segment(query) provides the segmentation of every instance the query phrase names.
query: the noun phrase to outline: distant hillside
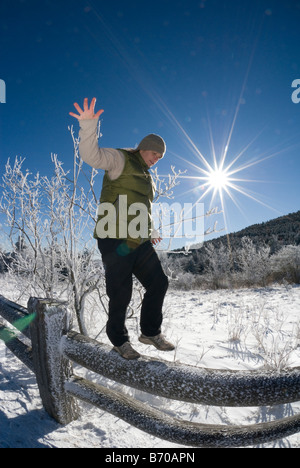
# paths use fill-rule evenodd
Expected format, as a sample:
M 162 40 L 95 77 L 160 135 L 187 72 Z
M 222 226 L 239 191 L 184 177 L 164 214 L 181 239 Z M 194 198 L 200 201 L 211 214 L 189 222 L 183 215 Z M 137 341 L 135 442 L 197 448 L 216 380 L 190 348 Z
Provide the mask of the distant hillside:
M 300 211 L 268 221 L 259 224 L 255 224 L 235 233 L 230 233 L 229 235 L 231 246 L 235 248 L 240 246 L 240 242 L 243 237 L 250 237 L 255 245 L 263 243 L 270 246 L 272 250 L 277 251 L 281 246 L 288 245 L 300 245 Z M 205 246 L 209 243 L 213 243 L 215 247 L 221 244 L 227 244 L 228 239 L 226 235 L 205 242 Z

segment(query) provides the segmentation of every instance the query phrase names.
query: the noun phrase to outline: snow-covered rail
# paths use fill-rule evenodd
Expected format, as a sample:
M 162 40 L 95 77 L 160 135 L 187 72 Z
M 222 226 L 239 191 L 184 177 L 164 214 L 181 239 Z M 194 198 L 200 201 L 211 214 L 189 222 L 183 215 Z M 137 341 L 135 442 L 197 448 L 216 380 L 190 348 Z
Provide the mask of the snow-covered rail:
M 143 356 L 138 360 L 132 361 L 127 361 L 123 359 L 108 346 L 74 332 L 70 332 L 62 338 L 61 346 L 64 355 L 73 361 L 105 377 L 134 388 L 156 395 L 175 400 L 214 406 L 246 407 L 253 406 L 270 406 L 300 401 L 300 368 L 288 369 L 280 372 L 263 370 L 252 371 L 215 370 L 185 365 L 151 358 Z
M 286 437 L 300 431 L 300 415 L 290 417 L 276 421 L 252 425 L 236 425 L 232 426 L 203 424 L 176 419 L 121 393 L 93 383 L 74 375 L 66 385 L 67 390 L 74 396 L 94 405 L 124 420 L 128 423 L 150 434 L 177 444 L 207 448 L 223 448 L 249 446 L 268 442 Z
M 136 361 L 127 361 L 123 359 L 109 347 L 92 339 L 71 331 L 69 315 L 66 305 L 53 301 L 31 298 L 28 303 L 28 310 L 9 302 L 0 296 L 0 315 L 13 324 L 22 322 L 22 317 L 34 317 L 29 329 L 21 331 L 32 339 L 32 358 L 27 349 L 27 354 L 12 330 L 7 328 L 0 321 L 0 336 L 18 357 L 35 372 L 43 404 L 48 413 L 63 425 L 79 417 L 77 399 L 81 399 L 123 419 L 129 423 L 148 433 L 179 444 L 202 447 L 233 447 L 253 445 L 279 439 L 300 432 L 300 415 L 265 423 L 246 426 L 234 426 L 199 424 L 178 420 L 121 393 L 83 379 L 74 375 L 72 367 L 73 362 L 115 381 L 152 394 L 183 401 L 218 406 L 262 406 L 289 403 L 300 400 L 300 368 L 288 369 L 282 372 L 261 371 L 243 372 L 204 369 L 142 357 Z

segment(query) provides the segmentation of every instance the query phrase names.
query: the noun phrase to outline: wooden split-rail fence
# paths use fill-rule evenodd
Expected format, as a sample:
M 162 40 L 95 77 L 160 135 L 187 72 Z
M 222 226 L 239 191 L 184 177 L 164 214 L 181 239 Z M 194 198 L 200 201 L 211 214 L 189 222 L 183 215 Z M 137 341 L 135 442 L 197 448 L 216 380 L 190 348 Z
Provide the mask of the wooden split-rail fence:
M 114 381 L 151 394 L 175 400 L 205 405 L 236 407 L 271 406 L 300 401 L 300 367 L 280 371 L 263 370 L 249 371 L 215 370 L 196 367 L 158 360 L 143 356 L 135 361 L 126 361 L 108 346 L 71 330 L 71 318 L 66 304 L 45 299 L 30 298 L 26 309 L 0 296 L 0 316 L 15 327 L 6 326 L 0 319 L 0 337 L 6 345 L 36 376 L 41 398 L 46 411 L 59 423 L 65 425 L 79 417 L 78 399 L 85 401 L 122 419 L 128 423 L 152 435 L 171 442 L 192 447 L 210 447 L 214 448 L 251 446 L 277 440 L 294 434 L 300 431 L 300 414 L 269 422 L 251 425 L 218 425 L 194 423 L 174 418 L 150 406 L 124 394 L 75 375 L 73 371 L 73 362 Z M 20 339 L 14 327 L 18 328 L 31 342 L 30 346 Z

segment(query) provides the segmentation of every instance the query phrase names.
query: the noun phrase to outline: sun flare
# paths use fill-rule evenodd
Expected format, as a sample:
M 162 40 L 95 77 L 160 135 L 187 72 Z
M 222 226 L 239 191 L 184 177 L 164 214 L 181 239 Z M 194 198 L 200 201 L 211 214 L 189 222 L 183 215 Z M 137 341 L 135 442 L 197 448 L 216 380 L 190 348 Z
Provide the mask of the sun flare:
M 219 168 L 216 169 L 211 171 L 207 178 L 207 185 L 214 189 L 220 190 L 225 189 L 228 185 L 230 181 L 226 170 L 223 170 Z

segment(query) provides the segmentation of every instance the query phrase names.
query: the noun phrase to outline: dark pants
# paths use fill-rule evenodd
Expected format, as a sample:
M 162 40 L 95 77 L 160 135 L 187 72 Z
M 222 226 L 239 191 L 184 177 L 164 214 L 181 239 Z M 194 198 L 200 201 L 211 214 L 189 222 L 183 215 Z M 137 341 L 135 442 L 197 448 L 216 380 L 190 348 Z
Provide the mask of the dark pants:
M 126 243 L 122 240 L 106 238 L 108 239 L 98 239 L 98 246 L 101 253 L 105 269 L 106 281 L 106 289 L 109 300 L 109 315 L 106 329 L 108 337 L 114 346 L 120 346 L 129 340 L 128 332 L 125 323 L 127 307 L 131 301 L 133 281 L 132 275 L 134 274 L 146 290 L 142 303 L 140 321 L 141 332 L 146 336 L 155 336 L 161 332 L 162 316 L 162 309 L 164 298 L 168 288 L 168 279 L 163 270 L 159 259 L 150 241 L 144 243 L 134 249 L 129 250 Z

